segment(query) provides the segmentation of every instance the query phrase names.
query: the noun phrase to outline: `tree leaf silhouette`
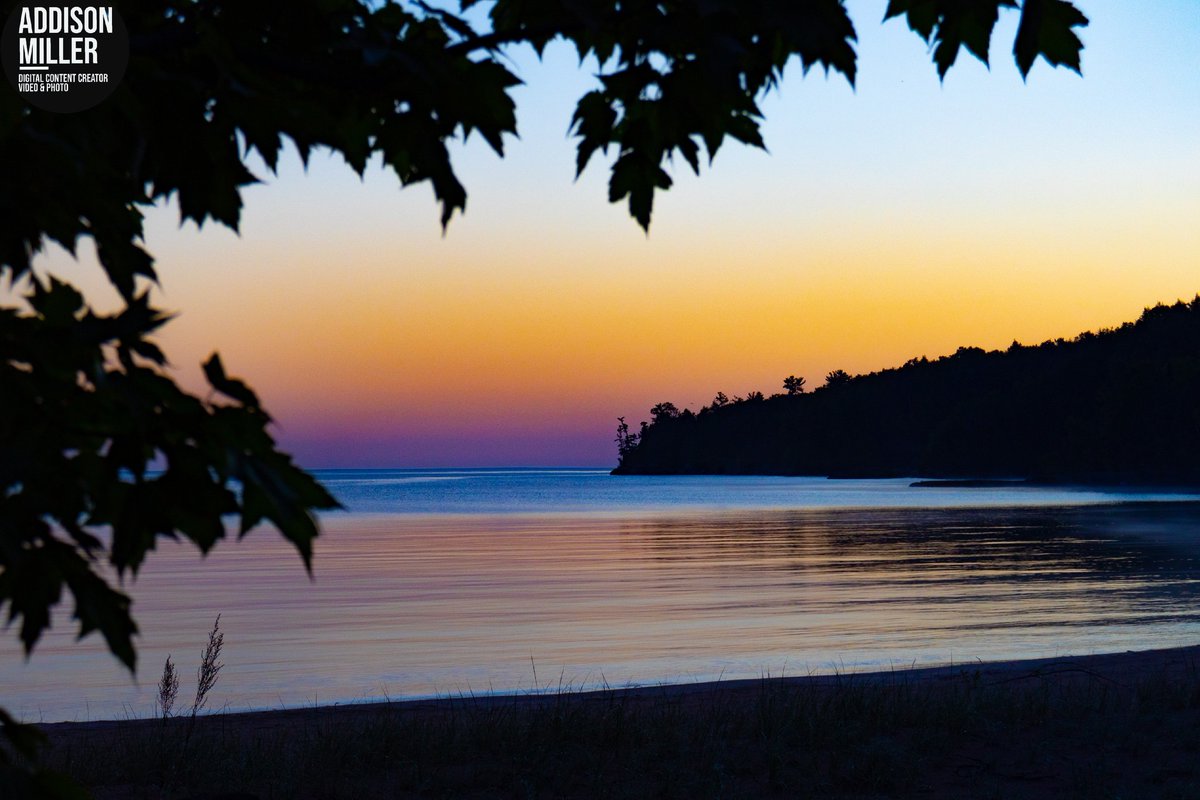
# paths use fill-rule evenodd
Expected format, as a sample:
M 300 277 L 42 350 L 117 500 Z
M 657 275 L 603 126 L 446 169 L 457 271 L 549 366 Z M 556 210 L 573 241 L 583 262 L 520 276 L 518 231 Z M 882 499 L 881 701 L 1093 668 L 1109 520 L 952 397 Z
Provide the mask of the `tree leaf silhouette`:
M 1052 66 L 1064 66 L 1081 74 L 1081 60 L 1082 42 L 1072 29 L 1090 24 L 1086 16 L 1067 0 L 1025 0 L 1014 48 L 1014 55 L 1023 76 L 1027 76 L 1039 54 Z
M 960 49 L 964 47 L 984 63 L 989 64 L 989 51 L 992 34 L 999 17 L 1000 8 L 1018 8 L 1014 0 L 912 0 L 889 0 L 884 19 L 905 15 L 911 28 L 933 46 L 933 56 L 939 75 L 943 79 L 956 60 Z
M 203 363 L 203 371 L 210 384 L 218 391 L 250 408 L 259 408 L 260 404 L 257 396 L 243 381 L 227 377 L 218 354 L 213 353 L 207 361 Z

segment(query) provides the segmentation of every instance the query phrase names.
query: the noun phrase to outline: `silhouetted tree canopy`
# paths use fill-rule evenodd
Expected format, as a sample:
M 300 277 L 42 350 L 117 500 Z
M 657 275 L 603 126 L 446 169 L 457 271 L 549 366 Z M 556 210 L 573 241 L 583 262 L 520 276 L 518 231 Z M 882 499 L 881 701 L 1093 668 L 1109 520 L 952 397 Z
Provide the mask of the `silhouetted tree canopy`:
M 269 416 L 247 384 L 228 376 L 216 355 L 204 367 L 214 395 L 200 399 L 178 388 L 151 336 L 168 318 L 149 301 L 155 261 L 144 245 L 143 213 L 152 205 L 174 198 L 184 220 L 239 225 L 243 188 L 261 179 L 246 165 L 252 153 L 273 171 L 288 140 L 306 160 L 314 148 L 330 148 L 360 174 L 375 155 L 406 185 L 429 181 L 446 225 L 468 197 L 453 168 L 447 143 L 477 134 L 498 153 L 517 128 L 512 89 L 520 83 L 503 50 L 526 43 L 540 52 L 551 40 L 565 40 L 600 64 L 597 88 L 580 98 L 572 121 L 581 172 L 597 150 L 612 155 L 609 200 L 624 201 L 640 226 L 649 227 L 655 191 L 672 185 L 664 164 L 677 154 L 695 171 L 730 138 L 761 148 L 759 99 L 793 59 L 856 80 L 855 30 L 841 0 L 786 3 L 746 0 L 685 0 L 670 3 L 549 0 L 542 2 L 461 0 L 459 14 L 418 2 L 367 2 L 363 0 L 129 0 L 118 7 L 130 33 L 130 58 L 124 79 L 109 99 L 84 113 L 54 114 L 24 106 L 15 92 L 0 92 L 0 273 L 24 296 L 22 305 L 0 308 L 0 597 L 28 652 L 49 623 L 50 609 L 69 592 L 81 635 L 98 630 L 118 659 L 133 669 L 135 628 L 128 596 L 101 576 L 97 565 L 108 560 L 120 576 L 137 570 L 160 536 L 188 539 L 205 552 L 226 534 L 223 515 L 237 515 L 240 534 L 267 520 L 296 546 L 307 565 L 317 528 L 313 511 L 336 505 L 333 498 L 277 448 L 268 430 Z M 983 60 L 999 10 L 1018 6 L 1009 0 L 890 0 L 886 16 L 901 16 L 931 47 L 942 75 L 963 47 Z M 1081 45 L 1073 30 L 1087 20 L 1066 0 L 1024 0 L 1014 49 L 1017 66 L 1026 75 L 1037 57 L 1078 70 Z M 51 241 L 75 253 L 86 238 L 94 243 L 100 266 L 125 302 L 114 314 L 97 313 L 73 286 L 30 271 L 33 258 Z
M 827 373 L 824 386 L 829 387 L 833 387 L 847 384 L 852 380 L 852 376 L 842 369 L 838 369 Z
M 645 428 L 636 446 L 620 454 L 619 473 L 730 473 L 894 477 L 1017 478 L 1056 482 L 1200 485 L 1200 310 L 1200 297 L 1191 302 L 1147 309 L 1138 321 L 1105 331 L 990 352 L 968 346 L 940 359 L 913 358 L 900 368 L 835 380 L 801 397 L 776 396 L 762 403 L 705 408 L 694 419 L 659 419 Z
M 619 458 L 623 458 L 635 449 L 639 438 L 638 434 L 630 432 L 629 426 L 626 422 L 624 417 L 618 417 L 618 421 L 617 434 L 615 440 L 617 447 Z
M 792 375 L 784 379 L 783 386 L 787 395 L 794 395 L 803 394 L 805 390 L 805 385 L 806 381 L 803 377 L 799 377 Z
M 677 418 L 680 414 L 679 410 L 672 402 L 663 402 L 657 404 L 651 408 L 651 412 L 652 421 L 657 422 Z

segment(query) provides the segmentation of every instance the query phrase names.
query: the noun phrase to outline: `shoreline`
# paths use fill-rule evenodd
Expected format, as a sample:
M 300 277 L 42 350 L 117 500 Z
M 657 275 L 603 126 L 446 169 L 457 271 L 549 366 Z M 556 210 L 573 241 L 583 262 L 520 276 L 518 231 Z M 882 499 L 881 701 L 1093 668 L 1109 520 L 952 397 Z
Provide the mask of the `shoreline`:
M 1198 797 L 1200 788 L 1200 644 L 1167 649 L 827 675 L 799 676 L 558 693 L 472 696 L 204 715 L 192 723 L 186 718 L 39 724 L 49 740 L 45 763 L 78 779 L 97 800 L 236 797 L 245 800 L 405 800 L 453 797 L 487 798 L 544 797 L 604 800 L 615 797 L 703 798 L 815 796 L 835 800 L 920 797 L 953 800 Z
M 829 690 L 860 686 L 882 687 L 911 684 L 929 687 L 972 681 L 985 686 L 1036 680 L 1100 680 L 1127 687 L 1149 677 L 1200 677 L 1200 644 L 1156 649 L 994 661 L 980 661 L 933 666 L 680 683 L 668 683 L 559 692 L 549 690 L 483 694 L 460 694 L 426 698 L 335 703 L 298 707 L 207 712 L 197 717 L 197 724 L 247 725 L 258 728 L 303 719 L 355 718 L 381 712 L 422 713 L 470 708 L 521 707 L 535 708 L 567 702 L 593 703 L 618 701 L 647 702 L 686 700 L 690 698 L 735 697 L 760 690 L 765 686 L 787 689 Z M 31 723 L 49 735 L 158 725 L 160 718 L 139 718 Z

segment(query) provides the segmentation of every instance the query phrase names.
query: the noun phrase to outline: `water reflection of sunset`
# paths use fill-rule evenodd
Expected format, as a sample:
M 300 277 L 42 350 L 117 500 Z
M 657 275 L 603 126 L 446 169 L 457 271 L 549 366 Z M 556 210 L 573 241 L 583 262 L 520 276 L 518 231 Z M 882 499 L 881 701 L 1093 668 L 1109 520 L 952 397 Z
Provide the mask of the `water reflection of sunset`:
M 140 647 L 145 663 L 157 665 L 167 653 L 186 653 L 218 612 L 228 641 L 221 695 L 232 709 L 375 698 L 533 688 L 535 668 L 541 681 L 572 686 L 714 679 L 1088 653 L 1167 646 L 1195 640 L 1200 572 L 1195 503 L 1144 503 L 1085 507 L 890 509 L 645 513 L 338 515 L 330 516 L 316 554 L 316 580 L 310 583 L 283 542 L 264 532 L 215 550 L 201 570 L 197 553 L 165 546 L 132 588 L 144 634 Z M 18 709 L 52 719 L 81 713 L 76 705 L 88 701 L 93 715 L 149 710 L 151 688 L 136 690 L 94 639 L 78 643 L 64 625 L 55 629 L 26 668 L 16 656 L 0 659 L 0 677 Z

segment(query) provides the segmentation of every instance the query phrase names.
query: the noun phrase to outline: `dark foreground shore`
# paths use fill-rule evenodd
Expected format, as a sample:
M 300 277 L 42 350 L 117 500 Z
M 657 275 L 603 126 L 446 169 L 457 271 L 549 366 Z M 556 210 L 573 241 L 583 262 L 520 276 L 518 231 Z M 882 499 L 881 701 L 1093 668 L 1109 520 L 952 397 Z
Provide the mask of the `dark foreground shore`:
M 932 798 L 1200 798 L 1200 646 L 1175 649 L 848 675 L 799 677 L 561 694 L 479 697 L 223 714 L 187 719 L 47 724 L 50 763 L 85 783 L 97 798 L 657 798 Z

